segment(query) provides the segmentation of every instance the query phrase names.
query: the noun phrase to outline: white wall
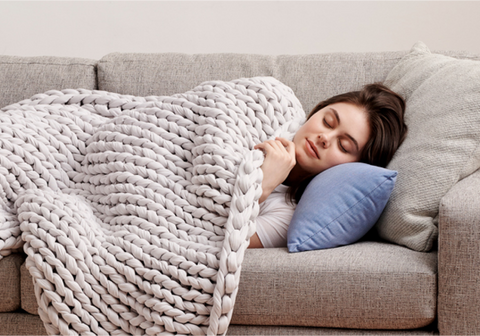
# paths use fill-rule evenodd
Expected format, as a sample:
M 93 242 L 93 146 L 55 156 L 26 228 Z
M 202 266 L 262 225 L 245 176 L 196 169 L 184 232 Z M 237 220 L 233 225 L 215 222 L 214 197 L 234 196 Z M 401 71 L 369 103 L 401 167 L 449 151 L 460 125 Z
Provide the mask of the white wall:
M 311 1 L 307 2 L 291 1 L 256 1 L 250 2 L 212 1 L 167 1 L 53 2 L 36 1 L 30 2 L 0 2 L 0 54 L 26 56 L 50 55 L 55 56 L 72 56 L 98 59 L 109 52 L 169 52 L 202 53 L 229 52 L 271 54 L 302 54 L 331 52 L 407 50 L 418 40 L 422 40 L 433 50 L 463 50 L 480 54 L 480 2 L 436 1 L 376 1 L 372 2 L 356 1 Z

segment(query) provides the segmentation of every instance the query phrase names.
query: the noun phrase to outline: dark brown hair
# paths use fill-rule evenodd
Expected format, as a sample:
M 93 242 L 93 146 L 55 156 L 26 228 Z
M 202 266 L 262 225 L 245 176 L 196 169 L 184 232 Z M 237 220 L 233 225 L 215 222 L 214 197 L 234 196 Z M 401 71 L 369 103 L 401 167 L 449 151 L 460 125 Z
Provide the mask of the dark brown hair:
M 317 104 L 310 113 L 307 120 L 320 110 L 331 104 L 338 103 L 350 103 L 364 110 L 370 127 L 370 136 L 362 151 L 359 162 L 365 163 L 382 167 L 386 167 L 392 158 L 394 154 L 405 138 L 407 133 L 407 127 L 404 121 L 405 105 L 404 99 L 399 95 L 380 83 L 376 83 L 366 85 L 359 91 L 355 91 L 339 94 Z M 298 202 L 305 188 L 313 177 L 300 182 L 299 184 L 290 188 L 288 194 L 291 200 Z

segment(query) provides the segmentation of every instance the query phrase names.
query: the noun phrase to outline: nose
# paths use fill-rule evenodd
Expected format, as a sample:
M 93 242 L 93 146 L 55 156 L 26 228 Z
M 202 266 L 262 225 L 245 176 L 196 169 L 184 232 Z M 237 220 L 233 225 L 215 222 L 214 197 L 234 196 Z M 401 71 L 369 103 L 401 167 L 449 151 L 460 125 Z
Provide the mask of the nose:
M 318 137 L 318 141 L 322 148 L 328 148 L 330 144 L 330 140 L 328 136 L 329 135 L 324 134 L 320 134 Z

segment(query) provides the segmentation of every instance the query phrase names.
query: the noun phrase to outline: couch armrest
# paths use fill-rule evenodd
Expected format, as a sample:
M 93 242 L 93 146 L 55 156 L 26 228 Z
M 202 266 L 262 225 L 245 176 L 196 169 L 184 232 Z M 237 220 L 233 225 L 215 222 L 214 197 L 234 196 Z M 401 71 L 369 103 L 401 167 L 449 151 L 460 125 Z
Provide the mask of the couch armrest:
M 457 183 L 441 200 L 439 215 L 439 249 L 438 284 L 439 288 L 438 303 L 438 327 L 441 335 L 465 335 L 469 334 L 480 335 L 480 202 L 480 171 L 477 172 Z

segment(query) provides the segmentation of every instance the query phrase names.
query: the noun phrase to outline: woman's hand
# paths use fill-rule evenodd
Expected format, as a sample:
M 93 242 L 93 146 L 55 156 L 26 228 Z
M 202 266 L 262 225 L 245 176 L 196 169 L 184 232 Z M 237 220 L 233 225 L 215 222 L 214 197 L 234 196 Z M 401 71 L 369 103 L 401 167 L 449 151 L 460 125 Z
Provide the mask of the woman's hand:
M 272 191 L 286 179 L 296 163 L 295 156 L 295 147 L 294 143 L 284 138 L 277 137 L 275 140 L 269 140 L 255 146 L 254 149 L 261 149 L 265 154 L 265 159 L 261 167 L 263 174 L 262 188 L 263 190 L 262 195 L 259 201 L 261 204 L 272 192 Z

